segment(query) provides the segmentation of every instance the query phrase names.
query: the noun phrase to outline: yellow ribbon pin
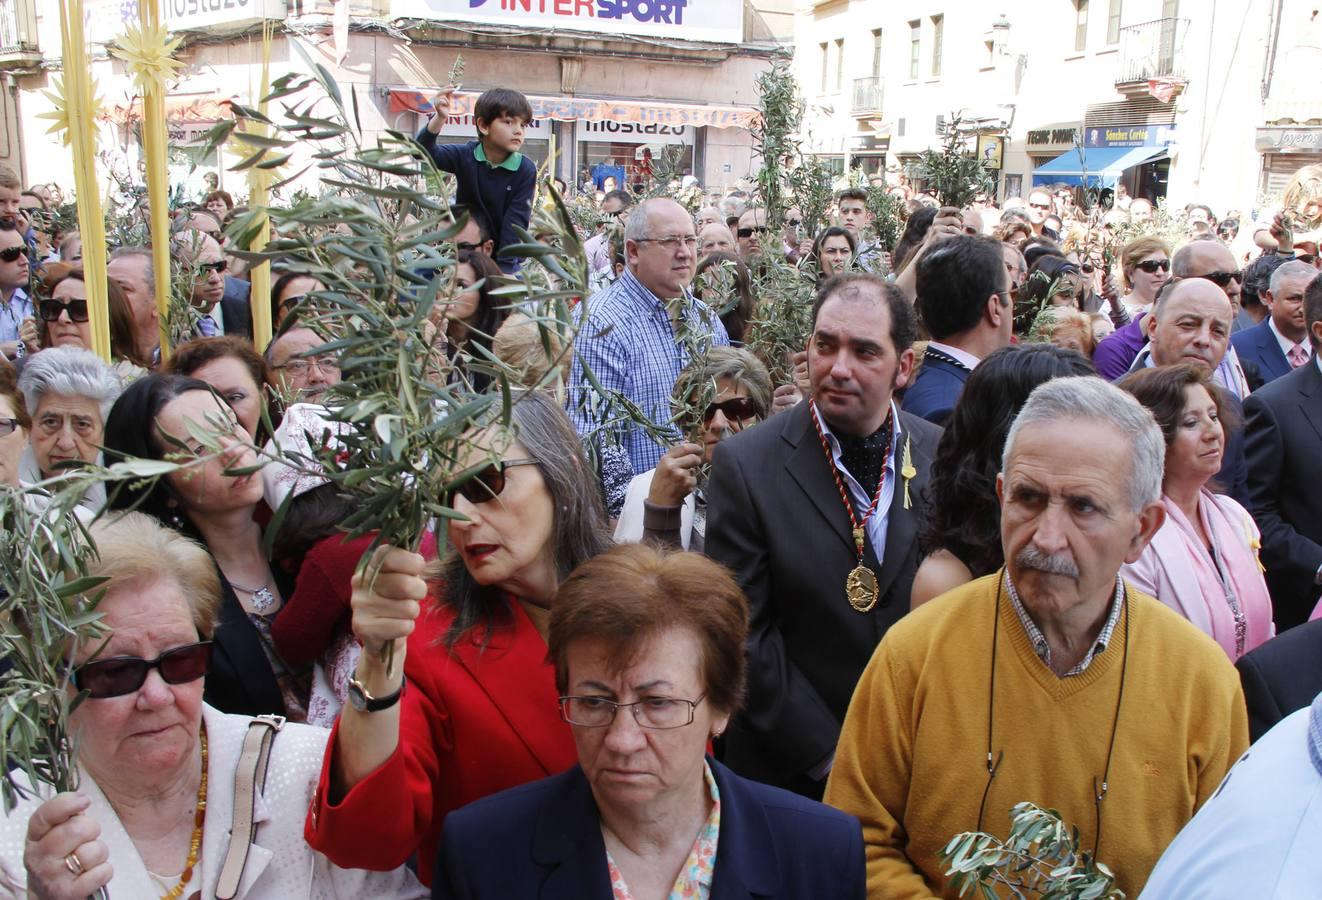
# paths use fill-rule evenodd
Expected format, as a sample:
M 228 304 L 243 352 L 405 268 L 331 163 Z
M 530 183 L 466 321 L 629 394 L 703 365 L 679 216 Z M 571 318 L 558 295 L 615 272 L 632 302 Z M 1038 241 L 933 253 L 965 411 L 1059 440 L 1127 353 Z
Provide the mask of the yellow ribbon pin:
M 909 488 L 909 483 L 918 473 L 912 462 L 910 437 L 906 435 L 901 471 L 901 475 L 904 480 L 904 496 L 903 505 L 905 509 L 911 508 L 911 500 Z

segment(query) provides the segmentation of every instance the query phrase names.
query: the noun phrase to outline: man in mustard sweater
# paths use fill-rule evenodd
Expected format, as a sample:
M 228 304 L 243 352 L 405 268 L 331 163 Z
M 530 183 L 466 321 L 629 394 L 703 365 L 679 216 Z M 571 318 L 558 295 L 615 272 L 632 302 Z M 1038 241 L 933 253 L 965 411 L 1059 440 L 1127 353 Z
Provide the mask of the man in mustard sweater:
M 884 637 L 856 688 L 843 729 L 824 801 L 861 819 L 867 851 L 869 897 L 893 899 L 941 896 L 948 885 L 939 851 L 959 832 L 981 830 L 1004 838 L 1009 829 L 1009 811 L 1021 800 L 1056 809 L 1081 832 L 1081 846 L 1111 868 L 1125 894 L 1136 897 L 1165 847 L 1211 794 L 1248 744 L 1246 711 L 1235 671 L 1217 645 L 1176 613 L 1126 586 L 1117 574 L 1122 563 L 1135 560 L 1164 519 L 1160 498 L 1165 443 L 1149 413 L 1127 394 L 1096 377 L 1049 381 L 1033 392 L 1007 437 L 999 486 L 1006 569 L 950 592 L 901 620 Z

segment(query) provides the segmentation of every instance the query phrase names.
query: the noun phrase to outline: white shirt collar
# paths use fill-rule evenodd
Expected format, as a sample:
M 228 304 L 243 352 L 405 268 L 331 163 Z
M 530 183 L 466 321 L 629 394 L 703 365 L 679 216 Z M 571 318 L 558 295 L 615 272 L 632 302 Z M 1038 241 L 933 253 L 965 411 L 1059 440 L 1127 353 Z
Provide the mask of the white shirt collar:
M 928 347 L 948 355 L 972 370 L 979 364 L 981 359 L 959 348 L 933 340 L 929 340 Z
M 1289 361 L 1291 352 L 1296 345 L 1296 343 L 1282 334 L 1279 330 L 1270 316 L 1268 316 L 1267 321 L 1269 328 L 1279 345 L 1285 358 Z M 1308 353 L 1312 356 L 1312 347 L 1305 336 L 1305 340 L 1301 344 Z

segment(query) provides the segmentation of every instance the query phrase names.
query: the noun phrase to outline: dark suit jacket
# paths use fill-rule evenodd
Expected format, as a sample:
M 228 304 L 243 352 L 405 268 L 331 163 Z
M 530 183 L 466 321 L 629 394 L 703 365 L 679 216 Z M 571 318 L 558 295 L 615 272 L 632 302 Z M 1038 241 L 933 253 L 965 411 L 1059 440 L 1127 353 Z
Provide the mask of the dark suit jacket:
M 1248 710 L 1251 740 L 1256 741 L 1282 719 L 1294 712 L 1309 706 L 1322 690 L 1322 620 L 1307 623 L 1282 634 L 1240 658 L 1237 662 Z
M 225 276 L 225 292 L 221 301 L 222 314 L 225 334 L 252 339 L 252 324 L 250 298 L 251 284 L 243 280 Z M 257 348 L 259 354 L 266 348 Z
M 1261 558 L 1272 598 L 1278 632 L 1306 621 L 1322 590 L 1315 584 L 1315 575 L 1322 563 L 1322 482 L 1318 468 L 1322 455 L 1322 374 L 1313 360 L 1251 394 L 1244 403 L 1249 492 L 1255 520 L 1262 534 Z
M 823 784 L 806 776 L 833 753 L 854 687 L 882 635 L 908 610 L 912 580 L 920 559 L 917 537 L 927 481 L 941 429 L 901 411 L 902 433 L 896 468 L 903 461 L 903 436 L 911 440 L 912 462 L 918 473 L 909 486 L 911 509 L 904 509 L 903 480 L 898 481 L 891 506 L 882 564 L 869 543 L 864 562 L 877 575 L 882 599 L 865 615 L 851 608 L 844 593 L 847 574 L 857 565 L 849 518 L 805 402 L 718 445 L 707 493 L 706 555 L 730 567 L 750 602 L 748 692 L 744 710 L 731 724 L 723 744 L 723 761 L 745 777 L 819 797 Z
M 487 797 L 451 814 L 446 820 L 433 883 L 433 898 L 460 900 L 611 900 L 612 894 L 599 816 L 588 782 L 579 766 L 563 773 Z M 865 898 L 865 866 L 861 829 L 856 819 L 832 808 L 741 778 L 714 760 L 709 760 L 720 794 L 721 823 L 710 897 L 714 900 L 744 900 L 751 897 L 824 900 Z
M 222 599 L 219 621 L 215 630 L 212 663 L 205 682 L 204 700 L 221 712 L 251 716 L 266 714 L 286 715 L 283 697 L 256 628 L 241 605 L 231 585 L 217 568 L 222 590 Z M 290 595 L 290 589 L 281 584 L 281 594 L 286 597 Z
M 970 370 L 941 356 L 926 354 L 914 383 L 905 392 L 902 405 L 904 411 L 941 426 L 945 425 L 959 399 L 966 381 L 971 374 Z
M 1292 369 L 1275 336 L 1269 325 L 1270 318 L 1260 323 L 1237 333 L 1232 334 L 1231 341 L 1243 365 L 1250 362 L 1256 366 L 1264 384 L 1289 373 Z

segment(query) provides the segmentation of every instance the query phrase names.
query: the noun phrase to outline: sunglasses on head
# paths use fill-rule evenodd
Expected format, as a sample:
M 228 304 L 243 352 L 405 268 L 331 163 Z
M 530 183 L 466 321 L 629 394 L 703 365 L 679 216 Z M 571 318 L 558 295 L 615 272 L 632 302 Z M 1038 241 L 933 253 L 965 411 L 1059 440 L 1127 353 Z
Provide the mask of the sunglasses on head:
M 209 670 L 213 645 L 211 641 L 203 641 L 170 649 L 151 660 L 129 656 L 113 657 L 91 661 L 76 669 L 73 676 L 74 685 L 93 699 L 106 699 L 131 693 L 141 688 L 150 670 L 156 669 L 167 684 L 182 684 L 194 681 L 206 675 Z
M 752 418 L 756 415 L 756 408 L 751 399 L 744 397 L 735 397 L 724 401 L 711 403 L 704 412 L 703 419 L 704 425 L 709 424 L 714 417 L 717 411 L 721 412 L 728 421 L 742 421 Z
M 53 299 L 47 299 L 40 302 L 40 313 L 43 321 L 50 322 L 58 321 L 62 313 L 67 312 L 71 321 L 77 323 L 84 323 L 89 321 L 88 304 L 85 299 L 77 299 L 66 302 Z
M 228 266 L 228 260 L 218 260 L 220 261 L 199 264 L 197 268 L 201 272 L 213 271 L 219 274 L 224 273 Z
M 26 248 L 23 246 L 16 246 L 0 250 L 0 261 L 8 263 L 13 263 L 26 254 Z
M 1240 270 L 1232 272 L 1224 272 L 1218 271 L 1196 276 L 1210 281 L 1222 288 L 1226 288 L 1232 279 L 1238 284 L 1241 284 L 1243 280 L 1243 272 Z
M 445 505 L 453 508 L 456 493 L 473 504 L 484 503 L 499 495 L 504 489 L 506 482 L 505 470 L 511 467 L 523 465 L 536 465 L 538 461 L 531 459 L 512 459 L 492 462 L 473 473 L 468 479 L 448 493 L 445 498 Z
M 1167 273 L 1170 269 L 1171 265 L 1169 260 L 1144 260 L 1135 264 L 1137 268 L 1148 274 L 1155 274 L 1159 271 Z
M 745 227 L 738 228 L 737 235 L 740 238 L 750 238 L 756 233 L 764 233 L 769 231 L 769 227 L 764 225 L 759 226 Z

